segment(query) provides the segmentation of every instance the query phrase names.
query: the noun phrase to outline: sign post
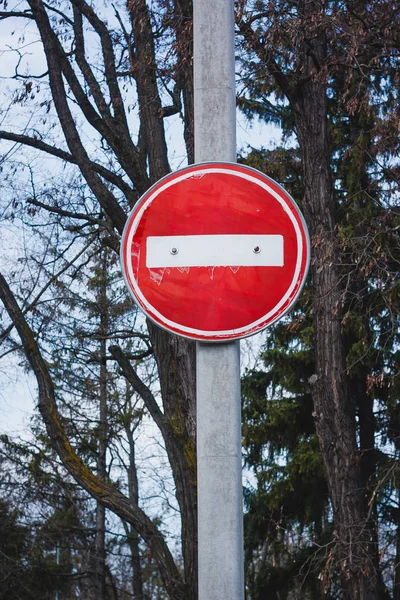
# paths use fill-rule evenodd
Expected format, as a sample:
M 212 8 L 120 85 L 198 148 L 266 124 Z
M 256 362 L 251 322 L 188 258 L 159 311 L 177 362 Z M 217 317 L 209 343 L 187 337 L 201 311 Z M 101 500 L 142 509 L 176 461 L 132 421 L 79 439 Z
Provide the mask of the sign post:
M 223 344 L 208 344 L 197 342 L 196 356 L 197 372 L 197 448 L 198 483 L 198 522 L 199 600 L 242 600 L 244 596 L 244 560 L 241 440 L 240 351 L 239 340 Z M 194 108 L 195 130 L 195 162 L 220 161 L 236 162 L 236 110 L 234 24 L 234 0 L 194 0 Z

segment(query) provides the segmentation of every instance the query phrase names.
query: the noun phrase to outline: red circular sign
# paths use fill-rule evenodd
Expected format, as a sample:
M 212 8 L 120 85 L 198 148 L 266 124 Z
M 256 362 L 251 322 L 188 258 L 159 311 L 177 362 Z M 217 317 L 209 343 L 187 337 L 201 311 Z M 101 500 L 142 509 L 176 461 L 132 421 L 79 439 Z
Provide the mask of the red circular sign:
M 134 299 L 150 319 L 174 333 L 198 340 L 221 341 L 242 338 L 260 331 L 283 316 L 294 304 L 306 277 L 309 263 L 310 249 L 307 227 L 296 204 L 280 185 L 260 172 L 241 165 L 221 162 L 198 164 L 175 172 L 163 178 L 144 194 L 130 214 L 121 240 L 121 259 L 124 276 Z

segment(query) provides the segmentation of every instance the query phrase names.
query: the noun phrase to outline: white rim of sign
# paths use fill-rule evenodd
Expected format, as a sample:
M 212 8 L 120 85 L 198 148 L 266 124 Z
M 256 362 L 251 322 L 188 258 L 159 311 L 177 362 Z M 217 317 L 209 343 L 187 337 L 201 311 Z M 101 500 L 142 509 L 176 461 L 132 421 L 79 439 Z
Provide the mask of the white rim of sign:
M 269 325 L 286 314 L 293 305 L 303 286 L 308 272 L 310 257 L 310 244 L 307 227 L 302 214 L 293 199 L 278 183 L 274 182 L 283 192 L 283 197 L 266 183 L 260 180 L 260 176 L 268 181 L 270 178 L 257 170 L 240 164 L 240 168 L 257 173 L 258 177 L 249 174 L 245 172 L 229 168 L 214 167 L 213 164 L 222 164 L 233 167 L 238 167 L 237 163 L 224 163 L 198 163 L 182 169 L 182 174 L 178 176 L 174 173 L 165 176 L 166 182 L 160 186 L 160 180 L 153 186 L 158 188 L 143 201 L 139 201 L 141 207 L 135 206 L 132 212 L 138 211 L 131 225 L 129 218 L 125 226 L 121 240 L 121 259 L 123 275 L 129 288 L 133 287 L 135 293 L 144 305 L 146 314 L 160 326 L 164 325 L 167 330 L 174 329 L 187 335 L 198 336 L 226 337 L 232 335 L 245 337 L 259 332 L 260 329 L 253 330 L 266 321 L 282 307 L 291 295 L 298 282 L 303 256 L 303 248 L 302 233 L 298 223 L 293 213 L 286 204 L 288 197 L 292 203 L 303 225 L 307 248 L 307 261 L 304 272 L 304 276 L 297 292 L 285 310 L 270 321 Z M 240 177 L 258 185 L 272 195 L 280 204 L 292 223 L 296 234 L 298 252 L 295 270 L 292 282 L 285 294 L 273 309 L 255 321 L 241 328 L 226 330 L 207 330 L 191 328 L 170 320 L 157 310 L 145 297 L 138 286 L 129 257 L 133 238 L 143 214 L 147 208 L 159 194 L 173 185 L 189 177 L 205 175 L 209 173 L 221 173 Z M 124 243 L 126 232 L 130 227 L 126 244 Z M 125 246 L 127 250 L 125 257 L 123 254 Z M 204 168 L 197 168 L 194 173 L 193 168 L 203 166 Z M 161 322 L 154 320 L 155 315 Z M 218 341 L 216 338 L 208 341 Z M 126 267 L 129 277 L 125 272 Z

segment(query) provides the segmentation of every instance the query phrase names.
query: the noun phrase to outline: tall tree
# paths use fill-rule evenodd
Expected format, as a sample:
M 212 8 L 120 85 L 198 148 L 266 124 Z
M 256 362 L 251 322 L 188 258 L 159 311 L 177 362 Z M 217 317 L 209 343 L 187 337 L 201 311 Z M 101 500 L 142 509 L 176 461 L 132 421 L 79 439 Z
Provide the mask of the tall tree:
M 164 7 L 161 20 L 152 16 L 144 0 L 138 0 L 116 6 L 111 16 L 116 28 L 108 27 L 104 16 L 83 0 L 62 3 L 55 8 L 35 0 L 23 7 L 2 11 L 1 18 L 16 18 L 36 23 L 44 54 L 51 96 L 48 100 L 54 108 L 54 116 L 61 128 L 67 148 L 57 147 L 32 131 L 17 132 L 3 131 L 1 137 L 45 152 L 77 166 L 90 192 L 99 202 L 102 212 L 99 218 L 93 218 L 83 205 L 52 206 L 33 196 L 31 203 L 82 224 L 98 225 L 105 234 L 106 242 L 116 249 L 126 218 L 126 211 L 150 184 L 169 171 L 164 119 L 182 111 L 189 154 L 193 153 L 191 132 L 192 99 L 191 78 L 184 78 L 177 65 L 184 63 L 183 51 L 191 45 L 188 5 Z M 58 413 L 52 376 L 23 314 L 14 299 L 10 288 L 2 277 L 2 297 L 20 335 L 39 386 L 39 406 L 50 437 L 56 440 L 57 450 L 68 470 L 103 505 L 114 511 L 137 531 L 150 547 L 171 598 L 196 598 L 196 535 L 194 425 L 195 403 L 194 348 L 192 343 L 169 335 L 149 323 L 149 335 L 159 370 L 162 398 L 162 409 L 120 348 L 113 348 L 113 352 L 130 384 L 142 398 L 163 436 L 175 482 L 177 500 L 181 510 L 184 570 L 181 574 L 161 534 L 148 516 L 137 506 L 134 496 L 126 497 L 84 465 L 71 446 Z M 100 144 L 107 147 L 111 155 L 104 165 L 99 152 L 89 156 L 77 123 L 82 116 Z M 128 116 L 129 97 L 123 88 L 135 91 L 140 125 L 139 135 L 134 142 Z M 170 38 L 177 51 L 163 58 L 162 44 L 154 33 L 157 27 Z M 95 33 L 99 51 L 97 66 L 93 66 L 88 39 L 89 29 Z M 162 81 L 166 92 L 161 94 L 158 85 Z M 172 104 L 163 103 L 168 96 L 174 100 Z M 29 90 L 31 86 L 25 79 L 24 89 Z M 164 58 L 164 68 L 157 65 Z M 119 169 L 109 168 L 116 162 Z
M 384 126 L 387 145 L 380 157 L 393 155 L 395 137 L 390 135 L 393 105 L 386 87 L 389 79 L 393 82 L 396 55 L 395 5 L 391 2 L 373 6 L 368 3 L 317 2 L 242 3 L 238 16 L 238 26 L 245 45 L 252 53 L 245 63 L 247 71 L 247 92 L 240 102 L 247 114 L 256 113 L 270 121 L 281 122 L 286 133 L 295 133 L 299 146 L 297 154 L 301 158 L 303 194 L 299 197 L 310 229 L 312 245 L 312 304 L 304 316 L 294 314 L 292 322 L 276 328 L 281 351 L 268 346 L 266 358 L 271 374 L 263 379 L 288 393 L 293 436 L 306 433 L 295 397 L 300 393 L 312 395 L 314 421 L 320 444 L 333 511 L 334 539 L 323 576 L 329 578 L 337 568 L 341 574 L 341 586 L 345 598 L 387 598 L 378 557 L 378 537 L 372 494 L 376 479 L 375 422 L 373 403 L 383 395 L 370 393 L 375 374 L 391 368 L 396 338 L 389 335 L 382 350 L 376 352 L 381 340 L 376 328 L 384 327 L 388 316 L 394 333 L 395 324 L 386 300 L 393 294 L 396 212 L 385 204 L 385 196 L 394 192 L 390 173 L 383 168 L 385 183 L 374 177 L 370 166 L 377 167 L 376 137 Z M 312 339 L 307 333 L 307 313 L 313 315 Z M 279 411 L 275 421 L 284 427 L 285 409 Z M 292 443 L 289 432 L 283 438 L 283 448 Z M 387 114 L 382 113 L 381 102 L 387 100 Z M 299 176 L 287 160 L 292 169 L 292 179 Z M 381 288 L 373 293 L 378 278 Z M 275 411 L 271 405 L 269 416 L 273 418 Z M 375 245 L 378 238 L 388 243 Z M 307 351 L 313 347 L 312 361 Z M 296 420 L 300 429 L 296 435 Z

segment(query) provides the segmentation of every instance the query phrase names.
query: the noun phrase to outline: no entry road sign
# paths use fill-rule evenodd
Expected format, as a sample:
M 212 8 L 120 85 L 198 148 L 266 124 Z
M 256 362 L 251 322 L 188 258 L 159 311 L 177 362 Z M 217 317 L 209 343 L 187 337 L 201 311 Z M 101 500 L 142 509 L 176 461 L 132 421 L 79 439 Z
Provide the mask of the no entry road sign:
M 121 241 L 121 259 L 124 276 L 134 299 L 151 320 L 175 333 L 198 340 L 221 341 L 242 338 L 260 331 L 283 316 L 293 305 L 303 285 L 309 265 L 310 247 L 306 224 L 296 204 L 281 186 L 260 172 L 242 165 L 221 162 L 198 164 L 175 172 L 163 178 L 144 194 L 129 216 Z

